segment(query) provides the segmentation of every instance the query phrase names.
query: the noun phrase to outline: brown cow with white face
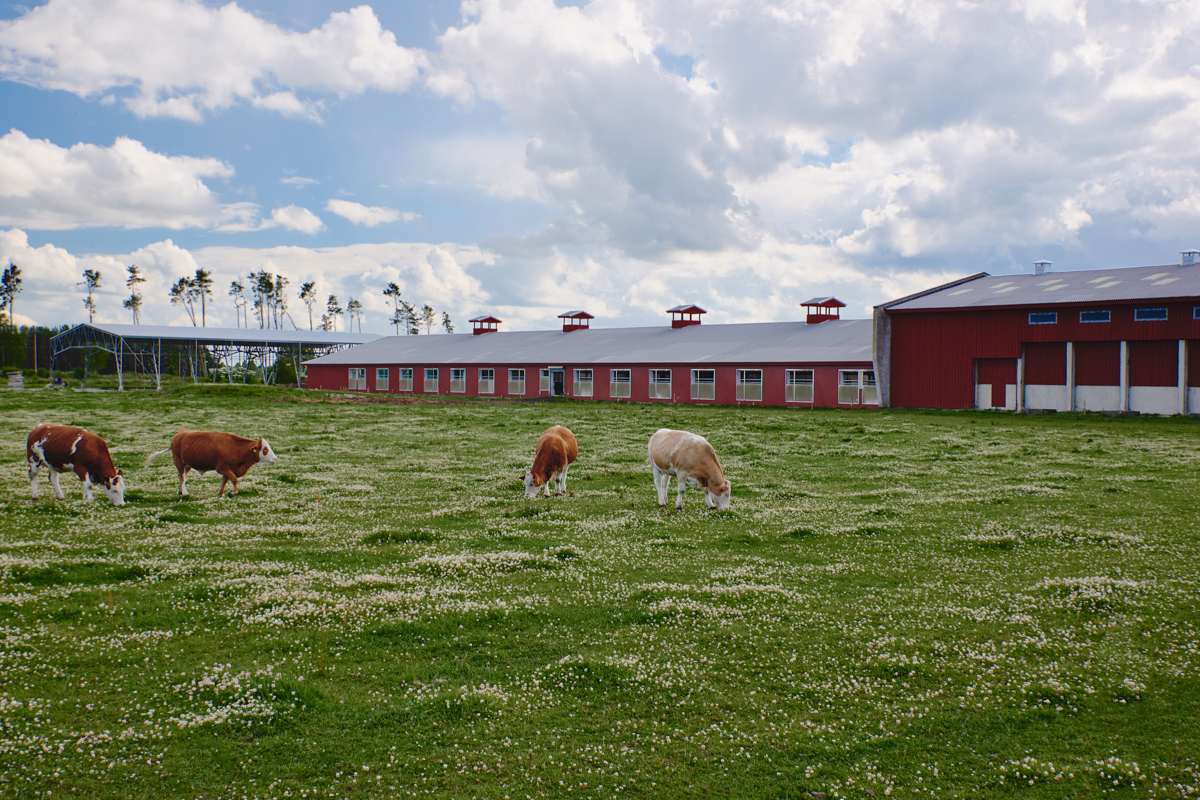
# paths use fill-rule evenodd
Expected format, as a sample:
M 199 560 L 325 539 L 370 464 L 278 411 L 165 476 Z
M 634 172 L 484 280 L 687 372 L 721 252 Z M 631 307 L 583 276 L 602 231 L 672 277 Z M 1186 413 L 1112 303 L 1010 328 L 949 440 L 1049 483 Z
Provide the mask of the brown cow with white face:
M 677 482 L 677 509 L 682 509 L 684 489 L 689 485 L 704 489 L 706 505 L 722 510 L 729 508 L 731 496 L 731 485 L 724 475 L 721 466 L 711 445 L 701 436 L 684 431 L 660 429 L 649 440 L 649 455 L 660 506 L 666 506 L 670 476 L 675 474 Z
M 251 466 L 260 462 L 275 463 L 278 459 L 265 438 L 254 440 L 223 432 L 182 430 L 173 437 L 169 448 L 153 453 L 147 458 L 147 464 L 153 459 L 168 452 L 172 453 L 180 481 L 178 493 L 187 497 L 186 478 L 188 471 L 193 469 L 202 474 L 209 471 L 215 471 L 224 477 L 218 497 L 223 497 L 227 482 L 233 481 L 232 495 L 236 493 L 238 479 L 245 475 Z
M 577 442 L 572 432 L 564 426 L 554 426 L 543 433 L 537 442 L 533 465 L 521 478 L 525 486 L 525 495 L 528 500 L 537 496 L 539 487 L 545 486 L 545 496 L 551 496 L 551 483 L 556 484 L 555 494 L 564 494 L 568 469 L 578 456 Z
M 61 500 L 66 499 L 59 482 L 59 473 L 69 470 L 73 470 L 83 483 L 83 497 L 85 501 L 93 500 L 92 485 L 99 485 L 115 506 L 124 506 L 125 484 L 122 471 L 116 469 L 105 441 L 99 437 L 78 427 L 49 424 L 43 424 L 36 427 L 27 437 L 27 455 L 32 498 L 39 499 L 37 477 L 41 466 L 46 466 L 50 474 L 50 482 L 56 497 Z

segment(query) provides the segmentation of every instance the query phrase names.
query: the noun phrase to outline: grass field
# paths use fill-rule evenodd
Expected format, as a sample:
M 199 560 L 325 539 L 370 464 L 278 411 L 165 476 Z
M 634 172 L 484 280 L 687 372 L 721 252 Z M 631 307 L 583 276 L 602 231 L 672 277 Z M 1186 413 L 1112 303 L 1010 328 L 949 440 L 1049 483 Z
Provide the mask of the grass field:
M 162 393 L 0 392 L 0 796 L 7 798 L 548 797 L 1009 797 L 1192 796 L 1200 794 L 1200 426 L 1196 420 L 975 413 L 802 411 L 561 402 L 422 404 L 324 402 L 312 393 L 206 387 Z M 128 482 L 127 507 L 82 502 L 79 481 L 63 476 L 67 501 L 54 501 L 42 473 L 42 500 L 30 501 L 23 442 L 40 421 L 80 424 L 106 438 Z M 646 460 L 646 438 L 660 426 L 692 429 L 712 441 L 734 486 L 731 510 L 715 513 L 690 489 L 682 512 L 658 508 Z M 215 476 L 189 479 L 190 498 L 179 499 L 169 457 L 143 466 L 183 426 L 267 436 L 281 461 L 252 468 L 236 497 L 218 500 Z M 524 502 L 520 482 L 538 433 L 556 422 L 574 429 L 581 449 L 563 497 Z

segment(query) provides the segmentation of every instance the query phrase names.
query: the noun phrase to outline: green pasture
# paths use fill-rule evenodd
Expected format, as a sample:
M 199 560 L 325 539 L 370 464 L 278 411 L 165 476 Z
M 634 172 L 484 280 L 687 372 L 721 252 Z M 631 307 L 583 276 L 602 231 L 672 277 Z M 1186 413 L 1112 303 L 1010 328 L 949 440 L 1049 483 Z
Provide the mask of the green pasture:
M 405 404 L 331 401 L 322 394 L 258 388 L 196 387 L 157 393 L 0 392 L 0 797 L 177 798 L 593 798 L 1010 797 L 1191 796 L 1200 794 L 1200 427 L 1196 420 L 902 411 L 819 411 L 571 402 Z M 82 425 L 106 438 L 128 482 L 127 507 L 82 502 L 79 481 L 63 476 L 67 501 L 54 500 L 43 470 L 40 501 L 29 499 L 24 436 L 41 421 Z M 730 511 L 708 511 L 698 490 L 686 493 L 684 511 L 658 508 L 646 459 L 646 439 L 659 427 L 689 428 L 711 440 L 734 487 Z M 281 460 L 252 468 L 235 497 L 218 500 L 219 476 L 193 477 L 181 500 L 169 457 L 144 464 L 181 426 L 268 437 Z M 554 423 L 573 428 L 581 450 L 562 497 L 524 501 L 520 481 L 539 433 Z

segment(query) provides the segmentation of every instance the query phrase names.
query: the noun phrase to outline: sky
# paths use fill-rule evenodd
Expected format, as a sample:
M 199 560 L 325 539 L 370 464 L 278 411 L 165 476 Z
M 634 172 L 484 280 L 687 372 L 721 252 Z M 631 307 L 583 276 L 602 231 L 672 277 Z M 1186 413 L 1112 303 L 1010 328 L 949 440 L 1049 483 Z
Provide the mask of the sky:
M 556 328 L 562 311 L 584 309 L 599 327 L 668 324 L 667 307 L 700 304 L 708 322 L 803 320 L 802 301 L 832 295 L 847 303 L 843 317 L 868 317 L 874 305 L 977 272 L 1019 274 L 1048 259 L 1055 271 L 1178 263 L 1178 252 L 1200 244 L 1200 3 L 1123 0 L 864 1 L 404 0 L 371 6 L 321 0 L 216 4 L 183 0 L 53 0 L 0 8 L 0 265 L 17 264 L 24 282 L 14 306 L 18 324 L 57 325 L 86 321 L 82 271 L 100 270 L 96 321 L 128 323 L 126 266 L 142 271 L 143 324 L 192 324 L 167 295 L 172 283 L 207 268 L 216 280 L 207 325 L 238 325 L 229 284 L 261 269 L 288 278 L 290 317 L 299 328 L 310 324 L 298 287 L 315 280 L 319 298 L 359 299 L 364 332 L 390 332 L 388 283 L 398 283 L 406 301 L 449 313 L 460 333 L 473 315 L 495 315 L 505 331 Z

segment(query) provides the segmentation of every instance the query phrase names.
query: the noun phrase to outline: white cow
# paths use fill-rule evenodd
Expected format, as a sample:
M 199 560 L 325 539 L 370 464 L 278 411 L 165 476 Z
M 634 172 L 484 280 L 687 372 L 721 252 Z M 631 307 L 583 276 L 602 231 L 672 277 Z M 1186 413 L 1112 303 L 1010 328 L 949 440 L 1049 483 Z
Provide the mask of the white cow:
M 684 431 L 665 429 L 660 429 L 649 439 L 649 456 L 660 506 L 666 506 L 670 476 L 675 474 L 677 482 L 677 494 L 676 509 L 682 509 L 684 491 L 687 485 L 704 489 L 706 505 L 711 508 L 726 509 L 730 506 L 731 485 L 725 478 L 721 466 L 711 445 L 701 436 Z

